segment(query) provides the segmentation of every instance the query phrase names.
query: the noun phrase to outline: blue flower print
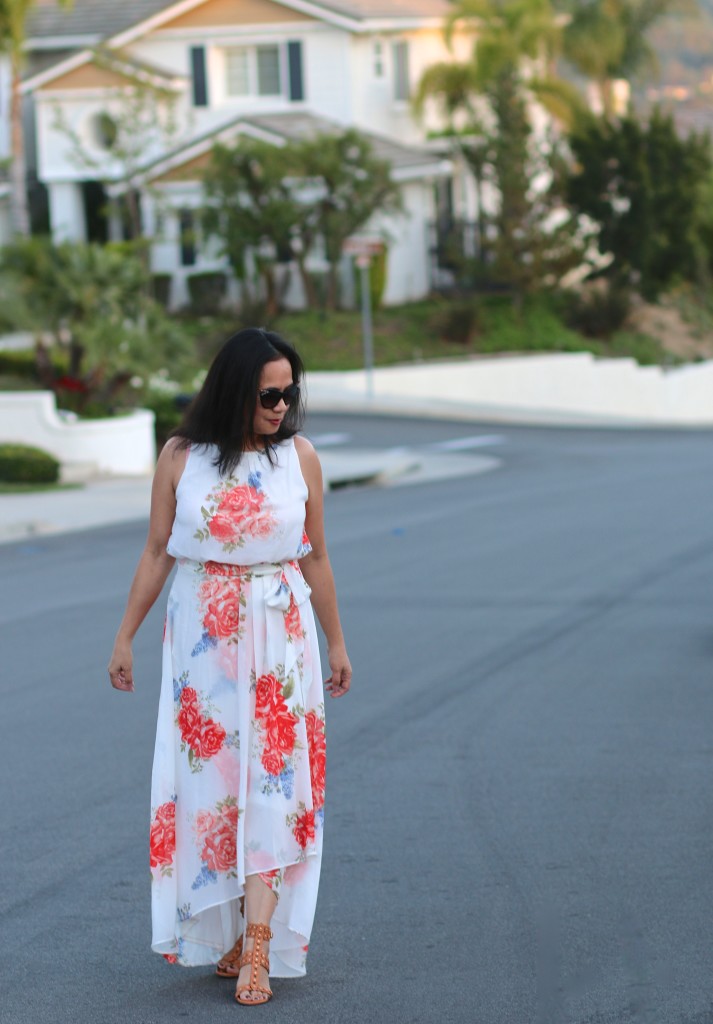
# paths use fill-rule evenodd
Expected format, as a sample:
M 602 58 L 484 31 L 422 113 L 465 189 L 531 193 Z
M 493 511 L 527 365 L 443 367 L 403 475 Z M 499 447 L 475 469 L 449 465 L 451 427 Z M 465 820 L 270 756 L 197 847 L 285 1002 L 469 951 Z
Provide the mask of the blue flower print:
M 191 889 L 196 890 L 208 884 L 217 882 L 217 871 L 212 871 L 204 864 L 200 872 L 192 884 Z
M 218 645 L 217 637 L 211 635 L 206 631 L 204 631 L 201 638 L 191 651 L 191 657 L 195 657 L 211 648 L 216 648 Z

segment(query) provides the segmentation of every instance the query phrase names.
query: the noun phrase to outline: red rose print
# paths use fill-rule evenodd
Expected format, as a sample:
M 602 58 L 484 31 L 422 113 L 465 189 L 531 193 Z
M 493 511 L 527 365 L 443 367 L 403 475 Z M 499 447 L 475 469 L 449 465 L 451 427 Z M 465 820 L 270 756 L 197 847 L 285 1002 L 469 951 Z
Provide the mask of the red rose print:
M 224 823 L 235 830 L 237 830 L 238 820 L 238 808 L 236 804 L 232 804 L 223 807 L 221 811 L 221 817 Z
M 274 516 L 271 512 L 263 510 L 257 515 L 250 518 L 246 525 L 247 530 L 252 536 L 261 538 L 269 536 L 275 524 Z
M 271 716 L 266 723 L 266 747 L 270 750 L 277 750 L 283 753 L 289 754 L 293 751 L 295 742 L 295 727 L 298 722 L 298 718 L 287 710 L 283 704 L 283 709 Z
M 178 958 L 176 954 L 162 954 L 163 957 L 168 963 L 175 964 L 178 962 Z
M 197 704 L 198 699 L 196 690 L 193 688 L 185 685 L 181 691 L 181 696 L 180 698 L 182 706 L 192 705 Z
M 225 543 L 233 542 L 243 533 L 260 537 L 269 534 L 274 524 L 274 515 L 263 506 L 266 499 L 263 493 L 247 485 L 239 485 L 230 489 L 223 497 L 208 524 L 208 529 L 212 537 Z
M 326 746 L 323 721 L 311 710 L 305 717 L 308 745 L 313 805 L 315 810 L 321 808 L 324 803 L 326 764 Z
M 265 717 L 273 712 L 279 706 L 284 704 L 282 696 L 282 688 L 280 683 L 274 674 L 266 674 L 257 679 L 255 698 L 255 717 L 260 718 Z
M 201 854 L 201 858 L 210 871 L 227 871 L 235 867 L 237 862 L 236 843 L 236 834 L 235 829 L 223 823 L 221 828 L 206 836 Z
M 175 826 L 175 804 L 172 800 L 160 806 L 157 810 L 150 828 L 150 867 L 164 866 L 171 864 L 175 850 L 176 843 Z
M 302 627 L 299 609 L 294 599 L 294 595 L 290 594 L 290 604 L 288 609 L 285 613 L 285 627 L 288 636 L 294 639 L 302 636 Z
M 238 583 L 231 583 L 222 579 L 209 579 L 202 584 L 199 591 L 199 599 L 204 610 L 203 625 L 210 636 L 225 638 L 233 636 L 238 632 L 240 609 L 240 591 Z
M 190 747 L 195 748 L 199 740 L 203 724 L 203 720 L 197 704 L 188 704 L 180 709 L 177 716 L 177 722 L 180 732 L 182 740 L 187 743 Z
M 305 812 L 301 817 L 298 817 L 293 829 L 293 833 L 297 842 L 303 850 L 307 846 L 308 842 L 314 841 L 315 837 L 314 816 L 314 811 L 310 810 Z
M 212 719 L 207 719 L 202 722 L 202 726 L 194 748 L 199 757 L 206 759 L 215 755 L 221 748 L 226 736 L 226 730 Z
M 196 815 L 196 830 L 200 835 L 204 835 L 210 832 L 216 827 L 218 820 L 211 812 L 203 810 Z
M 225 543 L 229 543 L 233 540 L 237 533 L 235 524 L 230 517 L 220 514 L 216 514 L 210 521 L 208 529 L 213 537 L 217 540 Z
M 261 762 L 268 774 L 276 776 L 280 775 L 284 768 L 284 760 L 281 754 L 271 751 L 265 750 L 262 755 Z
M 208 561 L 204 563 L 204 572 L 208 575 L 224 577 L 234 575 L 239 575 L 241 567 L 213 561 Z

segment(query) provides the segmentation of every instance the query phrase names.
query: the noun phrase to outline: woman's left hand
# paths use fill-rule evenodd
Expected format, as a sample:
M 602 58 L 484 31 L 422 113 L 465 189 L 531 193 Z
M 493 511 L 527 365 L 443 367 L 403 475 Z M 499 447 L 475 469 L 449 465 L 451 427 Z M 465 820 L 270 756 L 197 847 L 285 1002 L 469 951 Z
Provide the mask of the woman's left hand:
M 331 697 L 339 697 L 347 693 L 350 687 L 352 670 L 346 650 L 343 646 L 329 650 L 328 658 L 331 671 L 331 676 L 325 682 L 325 686 Z

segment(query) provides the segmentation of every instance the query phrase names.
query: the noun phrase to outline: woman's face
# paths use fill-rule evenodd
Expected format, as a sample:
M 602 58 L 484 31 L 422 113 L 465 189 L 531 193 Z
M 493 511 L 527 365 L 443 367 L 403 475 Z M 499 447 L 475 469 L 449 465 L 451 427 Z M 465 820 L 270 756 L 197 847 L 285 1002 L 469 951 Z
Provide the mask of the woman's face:
M 285 357 L 266 363 L 261 372 L 259 387 L 260 391 L 273 388 L 283 391 L 293 383 L 292 370 L 289 360 Z M 267 409 L 262 407 L 258 396 L 253 424 L 255 437 L 268 436 L 277 432 L 286 413 L 288 408 L 282 398 L 274 409 Z

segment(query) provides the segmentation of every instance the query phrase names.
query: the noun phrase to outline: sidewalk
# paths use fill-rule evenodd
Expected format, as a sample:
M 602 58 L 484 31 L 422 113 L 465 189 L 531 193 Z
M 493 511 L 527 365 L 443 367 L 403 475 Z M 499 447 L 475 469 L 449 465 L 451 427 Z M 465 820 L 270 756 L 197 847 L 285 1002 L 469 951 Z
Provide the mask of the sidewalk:
M 11 542 L 33 537 L 90 529 L 94 527 L 148 519 L 150 502 L 151 478 L 122 478 L 94 481 L 81 488 L 53 491 L 0 495 L 0 543 Z M 353 450 L 346 451 L 319 451 L 326 490 L 359 483 L 373 483 L 394 479 L 417 470 L 420 464 L 418 457 L 410 453 Z

